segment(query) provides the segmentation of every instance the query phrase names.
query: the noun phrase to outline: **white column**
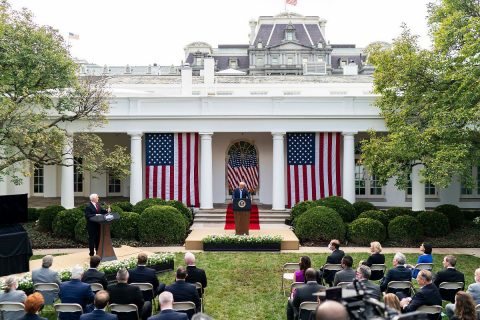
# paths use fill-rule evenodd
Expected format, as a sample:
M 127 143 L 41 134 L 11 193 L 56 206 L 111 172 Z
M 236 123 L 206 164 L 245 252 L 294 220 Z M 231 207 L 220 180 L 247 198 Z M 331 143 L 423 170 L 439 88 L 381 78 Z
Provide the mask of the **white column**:
M 285 183 L 284 152 L 284 132 L 272 132 L 273 140 L 273 152 L 272 171 L 273 175 L 272 188 L 272 210 L 285 210 Z
M 345 199 L 351 203 L 355 203 L 355 154 L 354 137 L 357 132 L 343 132 L 343 177 L 342 181 L 343 197 Z
M 135 204 L 143 199 L 143 186 L 142 163 L 142 132 L 128 132 L 131 138 L 131 153 L 130 182 L 130 203 Z
M 412 211 L 425 211 L 425 183 L 421 182 L 422 178 L 420 172 L 424 168 L 423 164 L 417 164 L 412 167 L 411 181 L 412 183 Z
M 213 209 L 213 174 L 212 169 L 213 165 L 212 160 L 212 137 L 213 133 L 209 132 L 210 133 L 200 133 L 201 145 L 201 157 L 200 161 L 201 165 L 200 180 L 201 180 L 200 195 L 200 209 Z
M 73 137 L 70 135 L 68 135 L 64 148 L 63 153 L 63 162 L 61 178 L 61 205 L 67 209 L 74 208 L 74 180 L 73 141 Z

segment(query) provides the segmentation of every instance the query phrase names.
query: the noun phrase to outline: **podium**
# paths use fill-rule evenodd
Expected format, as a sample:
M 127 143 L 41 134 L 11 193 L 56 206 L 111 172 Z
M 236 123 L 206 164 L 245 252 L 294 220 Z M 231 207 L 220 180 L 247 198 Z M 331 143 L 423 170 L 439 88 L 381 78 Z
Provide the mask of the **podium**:
M 251 199 L 241 198 L 243 199 L 233 199 L 233 209 L 235 225 L 235 235 L 249 235 L 250 212 L 251 208 Z
M 90 221 L 96 222 L 100 224 L 100 235 L 98 248 L 97 255 L 103 259 L 100 261 L 106 261 L 117 260 L 112 244 L 110 232 L 110 226 L 113 221 L 120 219 L 120 214 L 111 212 L 113 213 L 109 213 L 113 216 L 113 220 L 106 220 L 106 215 L 100 214 L 102 215 L 97 215 L 91 218 L 90 217 Z

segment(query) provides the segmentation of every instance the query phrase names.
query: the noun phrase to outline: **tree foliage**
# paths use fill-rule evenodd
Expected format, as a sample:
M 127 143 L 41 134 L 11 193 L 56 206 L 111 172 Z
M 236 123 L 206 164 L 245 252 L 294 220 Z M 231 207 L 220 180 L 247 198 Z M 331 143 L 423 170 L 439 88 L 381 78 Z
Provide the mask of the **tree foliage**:
M 374 65 L 374 92 L 380 95 L 375 102 L 385 120 L 388 133 L 370 132 L 370 138 L 362 143 L 363 161 L 367 168 L 378 176 L 381 183 L 386 184 L 389 178 L 396 177 L 396 185 L 403 189 L 407 187 L 412 166 L 423 163 L 424 167 L 421 172 L 423 179 L 441 187 L 448 186 L 456 175 L 467 185 L 473 184 L 471 171 L 472 165 L 477 165 L 480 152 L 480 137 L 478 128 L 480 117 L 480 21 L 480 6 L 478 0 L 441 0 L 429 6 L 428 23 L 432 40 L 432 49 L 423 49 L 419 47 L 416 36 L 404 25 L 400 36 L 394 40 L 390 47 L 380 44 L 372 45 L 368 52 L 369 61 Z
M 130 159 L 123 147 L 115 146 L 113 150 L 105 150 L 101 138 L 90 132 L 96 127 L 106 123 L 105 115 L 109 110 L 109 93 L 106 86 L 106 79 L 101 77 L 77 77 L 77 64 L 70 55 L 67 45 L 58 31 L 50 27 L 36 24 L 28 10 L 14 11 L 6 0 L 1 0 L 0 5 L 0 176 L 10 175 L 14 182 L 19 183 L 18 172 L 28 176 L 31 171 L 31 164 L 46 165 L 64 165 L 62 157 L 71 151 L 64 147 L 73 125 L 83 133 L 73 134 L 73 153 L 82 157 L 82 163 L 78 163 L 80 169 L 95 171 L 108 171 L 120 178 L 128 174 Z

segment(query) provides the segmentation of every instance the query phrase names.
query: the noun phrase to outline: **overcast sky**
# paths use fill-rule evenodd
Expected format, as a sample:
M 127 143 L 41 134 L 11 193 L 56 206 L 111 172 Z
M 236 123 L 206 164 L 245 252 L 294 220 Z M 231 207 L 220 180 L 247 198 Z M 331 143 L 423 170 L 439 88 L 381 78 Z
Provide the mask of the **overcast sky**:
M 57 29 L 66 37 L 71 32 L 79 35 L 80 39 L 70 41 L 72 55 L 102 65 L 146 65 L 156 63 L 163 65 L 179 64 L 184 58 L 184 46 L 193 41 L 205 41 L 215 47 L 219 44 L 248 44 L 249 20 L 257 18 L 262 15 L 275 15 L 284 11 L 284 0 L 135 0 L 10 0 L 15 9 L 25 7 L 33 11 L 37 23 L 50 25 Z M 363 47 L 374 41 L 390 41 L 400 33 L 400 25 L 404 21 L 416 35 L 420 35 L 420 43 L 424 48 L 430 45 L 426 22 L 428 0 L 298 0 L 297 6 L 287 6 L 288 10 L 304 15 L 316 15 L 327 20 L 326 31 L 327 40 L 333 43 L 354 43 L 359 47 Z

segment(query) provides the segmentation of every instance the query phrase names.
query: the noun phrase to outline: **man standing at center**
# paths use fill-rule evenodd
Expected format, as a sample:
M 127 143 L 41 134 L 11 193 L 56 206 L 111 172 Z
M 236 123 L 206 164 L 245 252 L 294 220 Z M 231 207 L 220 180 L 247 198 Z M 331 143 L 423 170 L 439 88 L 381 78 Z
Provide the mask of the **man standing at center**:
M 246 187 L 245 186 L 245 182 L 241 181 L 239 184 L 239 187 L 234 189 L 232 196 L 233 199 L 250 199 L 250 194 Z
M 89 242 L 89 256 L 94 256 L 94 248 L 97 253 L 98 249 L 100 234 L 100 227 L 99 223 L 89 220 L 93 217 L 98 214 L 105 214 L 110 212 L 110 207 L 108 210 L 102 209 L 98 202 L 99 200 L 98 194 L 91 194 L 89 198 L 90 198 L 90 203 L 86 206 L 85 211 L 85 217 L 87 221 L 87 227 Z

